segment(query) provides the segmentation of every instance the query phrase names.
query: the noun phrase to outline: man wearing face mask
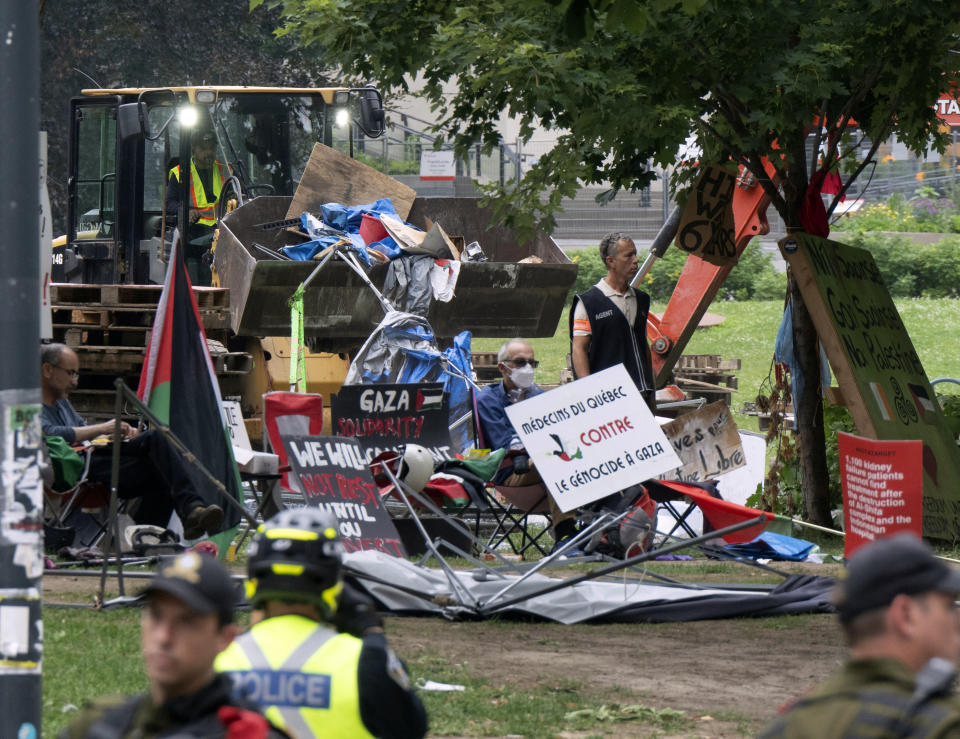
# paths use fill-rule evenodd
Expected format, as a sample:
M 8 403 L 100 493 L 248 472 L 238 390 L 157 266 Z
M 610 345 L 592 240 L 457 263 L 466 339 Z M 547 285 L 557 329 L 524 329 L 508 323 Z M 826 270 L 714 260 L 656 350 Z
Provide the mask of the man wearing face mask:
M 494 449 L 523 449 L 522 444 L 506 414 L 506 406 L 542 393 L 542 389 L 533 382 L 536 367 L 539 363 L 534 358 L 533 348 L 524 340 L 517 338 L 508 341 L 501 346 L 498 353 L 498 368 L 504 378 L 502 382 L 485 386 L 478 394 L 477 400 L 480 428 L 485 446 Z
M 485 386 L 477 395 L 477 408 L 480 431 L 483 445 L 491 449 L 523 450 L 523 445 L 506 414 L 507 406 L 545 392 L 533 381 L 537 364 L 532 346 L 523 339 L 517 338 L 504 342 L 498 353 L 498 368 L 503 377 L 502 382 Z M 531 465 L 527 455 L 513 456 L 514 465 L 511 475 L 500 482 L 507 486 L 524 486 L 541 482 L 540 474 Z M 561 513 L 550 497 L 550 518 L 553 523 L 554 537 L 558 543 L 576 534 L 575 512 Z

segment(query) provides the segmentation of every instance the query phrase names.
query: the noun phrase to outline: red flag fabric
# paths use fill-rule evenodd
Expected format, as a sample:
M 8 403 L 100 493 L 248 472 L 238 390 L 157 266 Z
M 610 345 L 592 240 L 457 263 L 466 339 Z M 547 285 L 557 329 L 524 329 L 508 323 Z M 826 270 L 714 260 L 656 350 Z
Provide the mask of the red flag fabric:
M 177 242 L 173 248 L 138 387 L 138 396 L 177 436 L 214 478 L 222 482 L 231 496 L 242 502 L 241 484 L 226 426 L 219 387 L 207 347 L 205 334 L 180 246 Z M 239 512 L 227 501 L 221 500 L 221 494 L 193 464 L 187 464 L 198 492 L 207 504 L 217 504 L 225 510 L 224 529 L 232 529 L 239 521 Z
M 716 530 L 749 520 L 761 515 L 767 518 L 766 522 L 723 536 L 724 541 L 731 544 L 749 542 L 756 538 L 775 517 L 773 513 L 765 512 L 713 497 L 702 488 L 681 482 L 660 480 L 659 483 L 691 499 L 700 509 L 704 517 Z

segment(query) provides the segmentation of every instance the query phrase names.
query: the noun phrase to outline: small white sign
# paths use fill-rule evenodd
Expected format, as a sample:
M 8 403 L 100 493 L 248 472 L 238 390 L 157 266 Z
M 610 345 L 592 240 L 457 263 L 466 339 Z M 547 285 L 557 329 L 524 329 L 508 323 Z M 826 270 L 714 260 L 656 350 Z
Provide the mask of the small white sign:
M 420 179 L 430 181 L 454 180 L 456 172 L 453 150 L 423 150 L 421 154 L 420 173 Z
M 224 420 L 233 446 L 245 449 L 250 450 L 251 446 L 242 415 L 241 407 L 237 401 L 222 401 Z
M 506 413 L 560 509 L 566 512 L 679 467 L 682 463 L 622 364 L 602 371 L 507 407 Z

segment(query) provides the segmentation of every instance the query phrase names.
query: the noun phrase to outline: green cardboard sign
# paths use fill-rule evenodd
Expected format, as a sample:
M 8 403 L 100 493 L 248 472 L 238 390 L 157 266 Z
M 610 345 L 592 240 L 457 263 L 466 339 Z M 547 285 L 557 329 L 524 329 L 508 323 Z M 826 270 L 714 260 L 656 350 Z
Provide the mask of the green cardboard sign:
M 923 442 L 923 535 L 952 541 L 960 536 L 960 452 L 910 338 L 870 252 L 806 234 L 789 235 L 778 243 L 793 272 L 860 435 L 870 438 L 888 440 L 919 440 Z

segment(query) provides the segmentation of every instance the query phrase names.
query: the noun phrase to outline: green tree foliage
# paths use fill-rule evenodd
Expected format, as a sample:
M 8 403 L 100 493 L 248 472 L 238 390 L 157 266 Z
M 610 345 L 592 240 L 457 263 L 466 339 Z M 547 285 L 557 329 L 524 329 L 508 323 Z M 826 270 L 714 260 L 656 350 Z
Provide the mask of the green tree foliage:
M 774 268 L 770 254 L 763 252 L 755 241 L 748 245 L 742 254 L 738 263 L 722 286 L 719 298 L 725 300 L 764 300 L 783 299 L 786 287 L 786 278 Z M 664 303 L 669 300 L 686 261 L 687 253 L 671 247 L 662 258 L 656 261 L 638 287 L 647 292 L 654 303 Z M 598 249 L 594 248 L 576 250 L 570 256 L 578 265 L 578 273 L 569 297 L 584 292 L 606 275 L 607 271 L 600 257 Z
M 960 290 L 960 236 L 951 234 L 934 243 L 918 243 L 905 236 L 890 234 L 858 233 L 843 236 L 847 244 L 870 250 L 892 297 L 928 297 L 932 298 L 957 297 Z
M 286 34 L 293 34 L 361 79 L 378 81 L 383 88 L 404 90 L 417 78 L 439 117 L 438 133 L 453 142 L 460 156 L 478 142 L 489 151 L 498 141 L 497 123 L 505 113 L 520 121 L 520 139 L 529 139 L 536 126 L 555 130 L 559 140 L 516 184 L 491 204 L 520 206 L 506 220 L 527 228 L 538 220 L 550 231 L 554 209 L 583 183 L 609 183 L 613 191 L 643 188 L 655 175 L 651 168 L 672 166 L 684 141 L 696 134 L 703 162 L 734 161 L 750 171 L 788 228 L 798 228 L 812 170 L 842 170 L 848 182 L 857 177 L 892 132 L 913 152 L 945 147 L 948 137 L 936 124 L 932 103 L 958 76 L 953 50 L 960 20 L 951 0 L 904 4 L 878 0 L 769 0 L 763 3 L 698 0 L 461 0 L 251 0 L 252 6 L 281 10 Z M 796 401 L 806 514 L 816 522 L 829 523 L 826 493 L 828 482 L 821 399 L 812 381 Z M 794 346 L 801 371 L 810 378 L 819 372 L 816 330 L 794 285 Z M 870 145 L 864 148 L 851 132 L 854 120 Z M 675 183 L 688 182 L 694 173 L 681 168 Z
M 478 142 L 490 148 L 498 142 L 497 124 L 504 112 L 520 121 L 520 138 L 528 139 L 537 125 L 560 132 L 558 144 L 529 170 L 510 197 L 522 205 L 520 218 L 549 221 L 552 210 L 581 183 L 610 183 L 614 190 L 642 188 L 655 176 L 648 163 L 672 167 L 678 148 L 691 134 L 697 134 L 709 161 L 731 156 L 757 174 L 787 224 L 794 225 L 813 159 L 805 149 L 806 135 L 817 112 L 835 133 L 825 142 L 824 164 L 835 167 L 852 118 L 877 145 L 895 129 L 901 141 L 917 151 L 947 143 L 935 126 L 932 105 L 955 66 L 947 55 L 960 24 L 951 2 L 936 0 L 909 9 L 881 0 L 852 3 L 776 0 L 760 4 L 662 0 L 641 4 L 632 0 L 490 0 L 449 3 L 444 0 L 251 0 L 251 6 L 279 9 L 285 20 L 281 34 L 292 34 L 363 81 L 376 80 L 384 89 L 407 90 L 415 75 L 424 82 L 423 93 L 440 117 L 439 130 L 454 142 L 461 155 Z M 765 176 L 761 160 L 766 156 L 776 163 L 781 190 Z M 850 147 L 848 158 L 863 152 Z
M 98 87 L 170 86 L 192 84 L 291 86 L 322 86 L 328 82 L 323 60 L 315 54 L 304 55 L 292 38 L 276 38 L 271 32 L 280 19 L 276 12 L 249 14 L 247 0 L 225 0 L 213 3 L 199 3 L 182 0 L 141 0 L 136 3 L 117 3 L 110 0 L 59 0 L 46 4 L 41 15 L 41 125 L 48 133 L 50 194 L 56 232 L 61 233 L 66 220 L 66 194 L 69 100 L 83 89 Z

